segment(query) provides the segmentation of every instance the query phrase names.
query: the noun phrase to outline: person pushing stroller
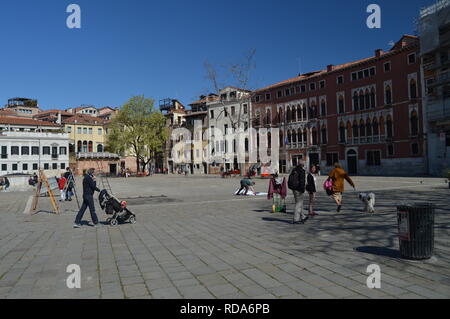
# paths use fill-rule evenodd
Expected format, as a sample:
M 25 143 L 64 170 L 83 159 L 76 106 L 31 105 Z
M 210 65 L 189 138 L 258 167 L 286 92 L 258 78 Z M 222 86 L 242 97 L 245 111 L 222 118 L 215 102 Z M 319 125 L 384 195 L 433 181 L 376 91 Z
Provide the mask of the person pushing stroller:
M 94 195 L 95 191 L 100 192 L 100 189 L 96 185 L 94 173 L 95 169 L 94 168 L 90 168 L 87 173 L 83 180 L 83 202 L 81 207 L 76 217 L 75 221 L 74 228 L 81 228 L 81 220 L 88 206 L 89 208 L 92 220 L 95 228 L 99 224 L 97 216 L 95 212 L 95 207 L 93 195 Z

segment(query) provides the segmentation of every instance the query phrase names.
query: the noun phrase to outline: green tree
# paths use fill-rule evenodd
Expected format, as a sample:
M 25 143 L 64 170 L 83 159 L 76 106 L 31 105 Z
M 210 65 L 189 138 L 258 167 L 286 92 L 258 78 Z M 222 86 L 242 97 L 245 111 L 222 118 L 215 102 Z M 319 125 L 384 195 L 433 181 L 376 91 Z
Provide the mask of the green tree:
M 121 153 L 128 152 L 136 158 L 136 163 L 138 172 L 142 169 L 143 173 L 147 165 L 155 158 L 158 153 L 162 151 L 163 146 L 168 137 L 165 117 L 158 111 L 154 109 L 154 100 L 145 98 L 144 96 L 135 96 L 130 99 L 120 110 L 118 114 L 113 118 L 109 126 L 109 132 L 107 142 L 108 147 L 112 152 Z

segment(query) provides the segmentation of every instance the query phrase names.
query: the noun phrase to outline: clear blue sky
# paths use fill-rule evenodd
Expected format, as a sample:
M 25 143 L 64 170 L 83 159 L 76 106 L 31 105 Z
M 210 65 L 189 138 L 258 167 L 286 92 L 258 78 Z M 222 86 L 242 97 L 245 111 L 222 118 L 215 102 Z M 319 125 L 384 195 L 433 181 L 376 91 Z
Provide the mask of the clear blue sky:
M 157 0 L 2 0 L 0 6 L 0 105 L 3 106 L 9 97 L 24 97 L 37 98 L 43 109 L 72 107 L 83 104 L 119 106 L 132 96 L 142 94 L 156 100 L 168 97 L 177 98 L 186 105 L 210 88 L 203 65 L 206 60 L 219 65 L 241 61 L 243 54 L 251 48 L 256 48 L 255 67 L 251 77 L 251 88 L 261 87 L 310 71 L 323 68 L 328 64 L 338 64 L 370 56 L 376 48 L 389 49 L 389 42 L 398 40 L 402 34 L 413 34 L 415 28 L 414 21 L 421 7 L 434 3 L 434 0 L 326 0 L 320 1 L 230 0 L 226 1 L 210 0 Z M 66 28 L 66 7 L 72 3 L 80 4 L 82 12 L 82 27 L 79 31 Z M 366 7 L 373 2 L 382 7 L 382 29 L 375 30 L 366 28 Z

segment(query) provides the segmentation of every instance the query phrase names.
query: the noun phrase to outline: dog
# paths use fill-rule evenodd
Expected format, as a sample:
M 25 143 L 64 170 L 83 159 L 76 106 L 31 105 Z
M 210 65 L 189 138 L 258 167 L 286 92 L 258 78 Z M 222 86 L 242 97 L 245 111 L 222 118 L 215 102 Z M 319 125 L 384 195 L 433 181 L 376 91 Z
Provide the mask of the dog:
M 375 213 L 375 208 L 374 210 L 375 202 L 375 194 L 373 193 L 359 193 L 359 198 L 364 204 L 364 211 L 368 213 Z

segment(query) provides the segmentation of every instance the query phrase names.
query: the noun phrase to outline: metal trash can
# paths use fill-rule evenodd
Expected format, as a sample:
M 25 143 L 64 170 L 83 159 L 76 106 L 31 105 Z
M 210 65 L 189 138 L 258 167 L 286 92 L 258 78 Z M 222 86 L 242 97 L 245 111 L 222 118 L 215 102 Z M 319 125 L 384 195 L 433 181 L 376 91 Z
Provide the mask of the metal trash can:
M 430 203 L 416 203 L 409 205 L 402 205 L 397 207 L 397 211 L 400 253 L 402 258 L 416 260 L 428 259 L 432 257 L 434 248 L 434 216 L 435 206 Z

